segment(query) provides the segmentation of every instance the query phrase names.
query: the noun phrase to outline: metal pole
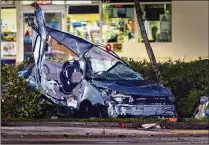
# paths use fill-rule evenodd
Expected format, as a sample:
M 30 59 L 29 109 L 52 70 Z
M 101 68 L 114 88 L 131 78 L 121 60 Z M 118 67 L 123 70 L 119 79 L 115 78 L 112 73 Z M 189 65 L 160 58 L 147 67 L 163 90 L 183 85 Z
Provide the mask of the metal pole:
M 147 32 L 146 32 L 142 16 L 142 14 L 140 6 L 140 0 L 134 0 L 135 7 L 136 13 L 136 14 L 138 21 L 139 26 L 142 36 L 142 37 L 144 41 L 145 45 L 150 61 L 152 65 L 153 70 L 155 73 L 159 84 L 163 84 L 163 80 L 159 70 L 157 64 L 152 48 L 148 39 Z

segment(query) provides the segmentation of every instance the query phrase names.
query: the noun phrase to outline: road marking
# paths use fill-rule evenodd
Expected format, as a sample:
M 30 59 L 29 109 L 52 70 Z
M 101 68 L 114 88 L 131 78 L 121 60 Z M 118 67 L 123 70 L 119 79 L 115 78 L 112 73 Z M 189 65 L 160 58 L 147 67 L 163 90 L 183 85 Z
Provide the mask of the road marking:
M 206 134 L 204 133 L 209 133 L 209 130 L 169 130 L 170 133 L 175 133 L 180 134 L 178 133 L 185 134 L 189 134 L 187 133 L 192 134 L 204 134 L 202 133 Z

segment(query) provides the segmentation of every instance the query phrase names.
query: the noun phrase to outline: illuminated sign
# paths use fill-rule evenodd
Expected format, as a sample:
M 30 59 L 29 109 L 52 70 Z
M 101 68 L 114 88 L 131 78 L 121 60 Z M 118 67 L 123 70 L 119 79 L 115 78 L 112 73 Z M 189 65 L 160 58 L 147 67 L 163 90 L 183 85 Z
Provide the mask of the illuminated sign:
M 60 1 L 62 0 L 56 1 L 58 0 L 22 0 L 21 3 L 23 5 L 29 5 L 33 3 L 34 2 L 36 2 L 40 5 L 64 5 L 65 3 L 65 1 Z
M 37 3 L 41 5 L 43 5 L 52 4 L 52 0 L 36 0 Z
M 120 5 L 114 5 L 115 8 L 122 8 L 124 6 Z

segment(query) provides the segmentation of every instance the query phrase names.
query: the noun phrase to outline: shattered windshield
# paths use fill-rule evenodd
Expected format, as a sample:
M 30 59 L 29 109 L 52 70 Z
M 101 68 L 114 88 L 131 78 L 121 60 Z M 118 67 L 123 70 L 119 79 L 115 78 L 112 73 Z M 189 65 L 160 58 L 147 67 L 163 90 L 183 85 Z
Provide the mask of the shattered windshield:
M 143 80 L 143 77 L 138 73 L 134 71 L 123 63 L 121 60 L 114 56 L 99 48 L 95 47 L 94 46 L 85 56 L 85 57 L 87 61 L 87 77 L 90 78 L 94 79 L 113 80 Z

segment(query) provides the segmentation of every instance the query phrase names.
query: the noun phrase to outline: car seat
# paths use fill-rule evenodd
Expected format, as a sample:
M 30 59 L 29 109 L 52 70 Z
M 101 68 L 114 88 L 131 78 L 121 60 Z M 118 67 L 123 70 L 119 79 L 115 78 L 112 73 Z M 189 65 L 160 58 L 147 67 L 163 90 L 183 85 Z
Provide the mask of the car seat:
M 74 72 L 78 72 L 80 71 L 79 62 L 75 60 L 71 61 L 68 61 L 63 64 L 62 71 L 60 73 L 60 80 L 62 84 L 62 85 L 61 89 L 60 89 L 62 93 L 66 94 L 70 94 L 72 90 L 77 84 L 71 82 L 71 77 L 73 73 Z

